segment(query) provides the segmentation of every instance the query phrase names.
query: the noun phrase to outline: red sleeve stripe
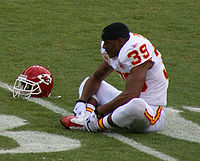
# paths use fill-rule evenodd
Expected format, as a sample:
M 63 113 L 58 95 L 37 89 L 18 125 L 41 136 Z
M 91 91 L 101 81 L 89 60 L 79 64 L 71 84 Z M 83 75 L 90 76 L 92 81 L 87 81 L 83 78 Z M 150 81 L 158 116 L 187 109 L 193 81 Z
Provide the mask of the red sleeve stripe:
M 153 119 L 153 115 L 152 117 L 148 112 L 146 108 L 144 114 L 147 119 L 149 120 L 151 125 L 154 125 L 160 117 L 162 109 L 159 105 L 159 108 L 157 110 L 156 115 Z
M 166 79 L 168 79 L 168 75 L 167 74 L 166 69 L 163 69 L 163 72 Z

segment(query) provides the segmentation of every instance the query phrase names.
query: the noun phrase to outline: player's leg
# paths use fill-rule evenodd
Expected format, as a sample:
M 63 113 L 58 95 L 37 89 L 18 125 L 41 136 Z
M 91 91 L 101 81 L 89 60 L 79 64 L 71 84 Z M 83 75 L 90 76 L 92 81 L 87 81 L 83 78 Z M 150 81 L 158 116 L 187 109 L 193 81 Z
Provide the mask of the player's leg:
M 105 81 L 102 81 L 100 86 L 96 94 L 95 94 L 91 97 L 94 98 L 97 102 L 99 106 L 100 106 L 109 102 L 121 93 L 121 91 L 117 89 Z M 84 86 L 86 82 L 89 77 L 88 77 L 84 79 L 79 88 L 79 97 L 81 96 L 83 89 Z
M 122 106 L 117 108 L 113 113 L 106 116 L 98 121 L 98 123 L 101 129 L 108 129 L 114 127 L 127 127 L 130 131 L 135 132 L 152 132 L 159 131 L 162 127 L 164 122 L 164 118 L 163 115 L 164 111 L 160 108 L 155 108 L 155 109 L 149 106 L 143 99 L 139 98 L 134 98 L 126 104 Z
M 164 126 L 165 114 L 164 108 L 158 107 L 159 106 L 154 106 L 152 107 L 154 111 L 154 115 L 149 117 L 147 113 L 145 114 L 147 114 L 146 117 L 148 117 L 150 122 L 150 126 L 149 126 L 145 128 L 144 128 L 142 132 L 146 133 L 149 132 L 159 132 L 163 127 Z
M 111 121 L 112 119 L 113 123 L 120 127 L 127 127 L 132 131 L 140 131 L 146 127 L 148 127 L 150 124 L 148 119 L 144 116 L 145 110 L 146 109 L 148 109 L 149 113 L 151 113 L 153 116 L 153 110 L 149 106 L 143 99 L 139 98 L 134 98 L 126 104 L 116 109 L 111 116 Z

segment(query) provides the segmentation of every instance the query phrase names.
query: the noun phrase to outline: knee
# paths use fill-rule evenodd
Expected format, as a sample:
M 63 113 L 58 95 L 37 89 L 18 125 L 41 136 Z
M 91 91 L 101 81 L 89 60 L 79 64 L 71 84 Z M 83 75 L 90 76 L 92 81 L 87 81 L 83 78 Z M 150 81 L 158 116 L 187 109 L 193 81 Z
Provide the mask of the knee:
M 147 104 L 143 99 L 139 98 L 134 98 L 128 102 L 128 106 L 126 106 L 130 109 L 126 111 L 130 112 L 129 113 L 129 115 L 134 115 L 139 117 L 143 116 L 143 115 L 145 111 L 145 107 L 146 109 Z
M 90 77 L 86 77 L 81 83 L 79 87 L 79 99 L 81 95 L 82 94 L 83 88 L 86 82 L 89 78 Z
M 79 87 L 80 89 L 82 87 L 83 88 L 86 82 L 89 78 L 90 77 L 86 77 L 81 83 Z
M 132 124 L 134 124 L 134 127 L 139 126 L 144 127 L 146 123 L 144 119 L 144 114 L 146 106 L 147 103 L 142 99 L 140 98 L 135 98 L 131 100 L 126 104 L 116 109 L 113 113 L 111 117 L 114 123 L 120 127 L 124 127 L 128 126 Z

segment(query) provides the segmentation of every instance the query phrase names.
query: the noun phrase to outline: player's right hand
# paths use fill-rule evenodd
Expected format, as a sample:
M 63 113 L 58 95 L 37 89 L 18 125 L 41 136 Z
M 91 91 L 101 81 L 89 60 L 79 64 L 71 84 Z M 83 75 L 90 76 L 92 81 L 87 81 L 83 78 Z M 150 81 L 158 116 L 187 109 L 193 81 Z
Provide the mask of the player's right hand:
M 92 115 L 89 115 L 89 116 L 84 123 L 84 125 L 87 131 L 93 132 L 97 132 L 101 130 L 100 129 L 98 126 L 98 120 L 96 115 L 94 111 L 90 114 Z
M 76 115 L 81 115 L 81 114 L 86 112 L 86 102 L 82 101 L 83 100 L 78 100 L 77 102 L 76 100 L 75 108 L 74 106 L 73 113 Z

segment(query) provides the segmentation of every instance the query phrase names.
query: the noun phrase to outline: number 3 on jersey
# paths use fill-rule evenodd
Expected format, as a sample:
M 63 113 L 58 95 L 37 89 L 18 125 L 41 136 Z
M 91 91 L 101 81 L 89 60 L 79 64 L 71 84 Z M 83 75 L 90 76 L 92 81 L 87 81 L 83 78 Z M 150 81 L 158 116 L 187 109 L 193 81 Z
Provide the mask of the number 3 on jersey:
M 131 51 L 129 54 L 128 52 L 128 56 L 127 54 L 128 58 L 131 58 L 131 56 L 134 60 L 130 63 L 134 66 L 141 63 L 142 61 L 142 59 L 138 51 L 136 50 Z M 141 53 L 143 58 L 146 59 L 148 59 L 150 55 L 148 51 L 147 52 L 146 44 L 144 44 L 140 46 L 139 49 Z

